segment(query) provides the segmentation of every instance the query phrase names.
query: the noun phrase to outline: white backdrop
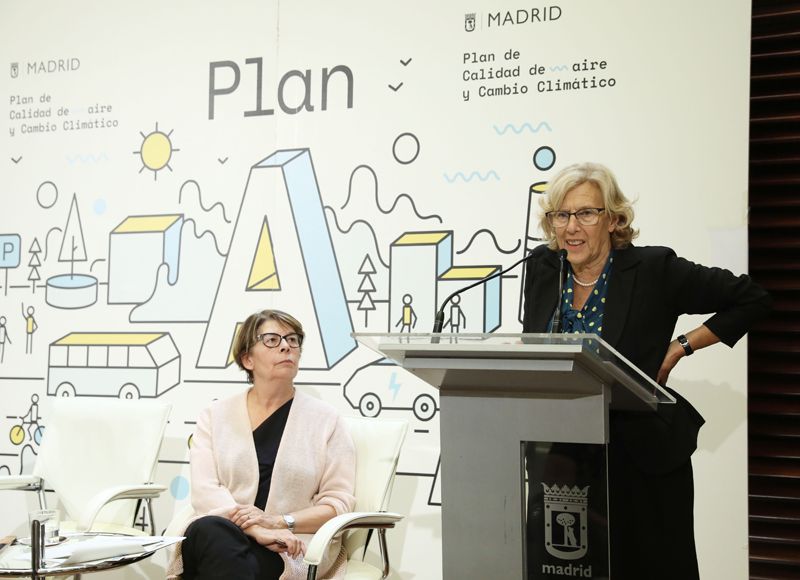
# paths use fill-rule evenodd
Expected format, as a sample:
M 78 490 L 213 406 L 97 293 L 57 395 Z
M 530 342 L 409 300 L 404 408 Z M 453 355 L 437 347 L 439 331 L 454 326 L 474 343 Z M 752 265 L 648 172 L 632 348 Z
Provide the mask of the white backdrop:
M 70 333 L 90 333 L 101 350 L 130 342 L 107 333 L 165 333 L 179 354 L 180 372 L 155 385 L 148 377 L 135 385 L 139 396 L 158 396 L 174 403 L 156 479 L 172 490 L 155 504 L 160 527 L 188 501 L 188 443 L 199 409 L 244 387 L 242 374 L 226 363 L 236 324 L 258 307 L 289 309 L 309 328 L 299 385 L 349 415 L 380 407 L 380 417 L 406 417 L 410 425 L 391 508 L 409 516 L 390 538 L 395 574 L 408 580 L 441 577 L 437 414 L 428 403 L 436 391 L 351 343 L 350 331 L 401 331 L 405 296 L 421 332 L 431 329 L 434 302 L 462 281 L 517 260 L 538 234 L 526 229 L 531 187 L 569 163 L 592 160 L 610 165 L 636 206 L 640 245 L 669 245 L 688 259 L 741 271 L 746 267 L 747 152 L 750 3 L 713 0 L 661 3 L 567 0 L 536 6 L 487 0 L 468 6 L 461 2 L 227 2 L 224 6 L 186 1 L 119 3 L 0 0 L 0 44 L 5 61 L 0 90 L 6 108 L 0 128 L 0 279 L 1 399 L 0 473 L 19 473 L 33 464 L 53 394 L 117 396 L 128 382 L 126 368 L 102 377 L 96 367 L 63 368 L 51 346 Z M 733 351 L 719 345 L 679 364 L 670 381 L 707 419 L 695 458 L 697 539 L 703 578 L 747 578 L 746 347 L 743 340 Z M 497 295 L 462 302 L 465 331 L 519 332 L 520 279 L 510 275 Z M 24 532 L 25 512 L 35 506 L 35 495 L 9 491 L 0 496 L 1 535 Z M 159 577 L 165 561 L 158 557 L 117 575 Z M 680 320 L 678 330 L 685 333 L 703 320 Z M 499 327 L 486 313 L 500 310 Z

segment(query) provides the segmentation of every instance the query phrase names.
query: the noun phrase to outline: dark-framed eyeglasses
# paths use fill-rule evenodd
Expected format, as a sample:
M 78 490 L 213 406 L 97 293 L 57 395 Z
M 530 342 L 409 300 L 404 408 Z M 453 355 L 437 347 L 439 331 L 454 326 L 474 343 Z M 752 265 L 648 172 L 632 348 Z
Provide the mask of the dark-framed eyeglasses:
M 291 333 L 285 336 L 275 333 L 264 333 L 256 336 L 267 348 L 276 348 L 280 345 L 282 340 L 285 340 L 288 346 L 292 348 L 299 348 L 302 344 L 304 337 L 303 335 L 296 333 Z
M 575 216 L 578 223 L 582 225 L 588 226 L 597 224 L 600 214 L 606 208 L 584 208 L 575 212 L 557 211 L 547 212 L 545 215 L 551 225 L 558 228 L 567 226 L 571 216 Z

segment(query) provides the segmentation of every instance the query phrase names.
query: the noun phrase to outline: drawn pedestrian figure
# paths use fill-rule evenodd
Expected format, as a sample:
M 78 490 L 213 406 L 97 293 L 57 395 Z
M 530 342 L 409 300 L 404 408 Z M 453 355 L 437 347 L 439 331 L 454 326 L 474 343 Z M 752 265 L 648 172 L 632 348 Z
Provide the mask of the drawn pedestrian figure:
M 32 403 L 27 414 L 21 418 L 22 420 L 22 426 L 28 425 L 27 432 L 31 440 L 34 440 L 34 436 L 30 429 L 35 425 L 37 431 L 40 427 L 38 423 L 39 419 L 38 408 L 38 402 L 39 398 L 37 394 L 33 394 L 31 398 Z
M 410 294 L 406 294 L 403 298 L 404 305 L 402 311 L 402 315 L 396 326 L 401 326 L 400 332 L 410 332 L 412 328 L 416 325 L 417 320 L 417 316 L 415 313 L 411 304 L 413 300 Z
M 461 323 L 463 319 L 463 327 L 466 328 L 466 317 L 462 309 L 459 304 L 460 302 L 460 296 L 456 295 L 451 301 L 450 316 L 443 326 L 444 329 L 449 325 L 452 333 L 459 333 L 459 329 L 461 328 Z M 451 338 L 451 344 L 453 341 L 452 336 Z
M 13 344 L 7 332 L 6 322 L 6 318 L 4 316 L 0 318 L 0 363 L 3 363 L 5 343 L 7 339 L 9 344 Z
M 26 354 L 32 353 L 33 333 L 38 329 L 38 325 L 35 320 L 34 315 L 35 310 L 33 306 L 28 307 L 27 314 L 23 302 L 22 307 L 22 312 L 26 322 L 26 331 L 27 335 L 26 340 Z

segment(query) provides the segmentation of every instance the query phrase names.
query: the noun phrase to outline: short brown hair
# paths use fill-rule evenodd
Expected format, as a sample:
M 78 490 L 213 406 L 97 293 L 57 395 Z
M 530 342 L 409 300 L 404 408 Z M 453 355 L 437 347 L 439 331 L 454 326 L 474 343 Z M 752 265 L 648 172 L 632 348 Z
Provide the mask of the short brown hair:
M 292 316 L 282 311 L 276 310 L 262 310 L 251 315 L 243 322 L 237 334 L 234 339 L 232 350 L 235 361 L 241 370 L 244 370 L 247 374 L 247 382 L 253 384 L 253 372 L 243 366 L 242 357 L 249 353 L 258 341 L 257 335 L 259 327 L 264 323 L 271 320 L 290 328 L 296 333 L 304 337 L 302 324 Z
M 551 249 L 558 249 L 555 230 L 546 217 L 546 212 L 559 211 L 568 192 L 587 182 L 593 183 L 600 191 L 606 211 L 606 215 L 611 219 L 615 217 L 619 218 L 616 228 L 611 234 L 611 244 L 613 249 L 624 249 L 640 233 L 631 225 L 634 218 L 633 203 L 626 198 L 619 187 L 615 177 L 611 170 L 598 163 L 587 162 L 582 164 L 574 164 L 563 169 L 549 181 L 547 192 L 539 199 L 540 211 L 540 226 Z

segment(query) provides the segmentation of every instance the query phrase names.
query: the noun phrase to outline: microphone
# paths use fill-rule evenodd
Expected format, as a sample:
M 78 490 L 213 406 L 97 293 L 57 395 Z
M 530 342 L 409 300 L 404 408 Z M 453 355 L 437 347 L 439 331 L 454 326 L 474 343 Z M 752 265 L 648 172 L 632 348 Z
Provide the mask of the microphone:
M 559 277 L 558 300 L 556 309 L 554 314 L 551 332 L 554 333 L 563 333 L 562 320 L 561 297 L 563 294 L 563 289 L 565 266 L 565 260 L 568 253 L 566 249 L 562 249 L 558 251 L 558 256 L 560 263 Z
M 479 281 L 460 289 L 453 293 L 445 299 L 436 315 L 432 333 L 441 333 L 443 327 L 445 314 L 444 311 L 446 306 L 451 300 L 451 299 L 465 291 L 477 286 L 484 284 L 489 281 L 508 272 L 516 267 L 523 262 L 530 259 L 533 255 L 532 251 L 526 256 L 516 262 L 508 268 Z M 432 343 L 439 343 L 439 337 L 432 337 Z M 564 251 L 566 256 L 566 249 Z M 563 261 L 562 266 L 563 269 Z

